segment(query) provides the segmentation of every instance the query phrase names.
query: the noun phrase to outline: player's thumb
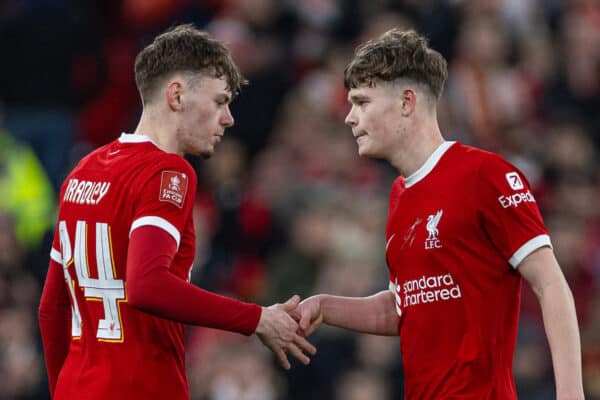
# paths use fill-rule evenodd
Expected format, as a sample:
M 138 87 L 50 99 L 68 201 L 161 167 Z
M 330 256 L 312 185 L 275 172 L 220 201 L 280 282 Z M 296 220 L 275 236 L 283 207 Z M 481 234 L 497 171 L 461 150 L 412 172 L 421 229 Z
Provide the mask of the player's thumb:
M 309 328 L 310 324 L 310 313 L 304 312 L 302 313 L 299 321 L 298 324 L 302 331 L 306 333 Z
M 300 296 L 294 294 L 291 298 L 286 301 L 283 305 L 283 309 L 287 312 L 293 311 L 298 305 L 300 301 Z

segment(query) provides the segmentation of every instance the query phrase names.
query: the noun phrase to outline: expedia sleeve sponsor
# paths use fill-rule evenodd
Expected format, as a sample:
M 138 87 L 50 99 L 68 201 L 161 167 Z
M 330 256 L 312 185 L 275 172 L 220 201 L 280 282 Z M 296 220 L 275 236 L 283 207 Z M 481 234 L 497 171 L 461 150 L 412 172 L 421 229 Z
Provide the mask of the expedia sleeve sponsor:
M 534 197 L 528 189 L 526 192 L 515 193 L 510 195 L 502 195 L 497 198 L 501 206 L 505 209 L 511 207 L 518 207 L 522 203 L 534 203 L 536 202 Z

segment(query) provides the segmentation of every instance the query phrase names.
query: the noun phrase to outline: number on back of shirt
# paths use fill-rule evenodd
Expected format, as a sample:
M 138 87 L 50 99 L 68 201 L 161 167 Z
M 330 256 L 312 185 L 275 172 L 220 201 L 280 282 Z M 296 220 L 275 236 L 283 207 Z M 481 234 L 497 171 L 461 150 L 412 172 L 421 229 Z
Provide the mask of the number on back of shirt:
M 68 268 L 73 263 L 79 287 L 83 289 L 85 298 L 90 301 L 101 301 L 104 309 L 104 318 L 99 321 L 96 336 L 99 341 L 122 342 L 123 336 L 120 311 L 118 303 L 125 300 L 124 282 L 120 279 L 115 279 L 116 272 L 113 259 L 110 226 L 106 223 L 96 223 L 95 247 L 97 274 L 98 278 L 91 278 L 88 256 L 88 224 L 84 221 L 77 221 L 74 243 L 73 249 L 65 221 L 59 221 L 59 234 L 61 246 L 62 262 L 64 274 L 72 301 L 72 337 L 81 337 L 81 331 L 82 320 L 78 302 L 75 293 L 75 283 Z

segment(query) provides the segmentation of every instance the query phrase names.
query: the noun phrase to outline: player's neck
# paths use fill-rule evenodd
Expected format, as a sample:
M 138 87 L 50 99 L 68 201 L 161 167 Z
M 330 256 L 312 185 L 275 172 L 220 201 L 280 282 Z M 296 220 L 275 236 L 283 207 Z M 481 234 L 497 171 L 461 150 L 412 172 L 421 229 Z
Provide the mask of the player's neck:
M 170 124 L 165 124 L 165 120 L 155 113 L 144 110 L 134 133 L 135 134 L 148 136 L 160 149 L 168 153 L 173 153 L 180 154 L 178 146 L 176 133 L 169 129 Z
M 392 158 L 389 161 L 399 172 L 403 177 L 409 177 L 425 164 L 428 159 L 441 144 L 445 141 L 436 122 L 430 125 L 421 127 L 421 128 L 406 136 L 404 141 L 394 153 Z

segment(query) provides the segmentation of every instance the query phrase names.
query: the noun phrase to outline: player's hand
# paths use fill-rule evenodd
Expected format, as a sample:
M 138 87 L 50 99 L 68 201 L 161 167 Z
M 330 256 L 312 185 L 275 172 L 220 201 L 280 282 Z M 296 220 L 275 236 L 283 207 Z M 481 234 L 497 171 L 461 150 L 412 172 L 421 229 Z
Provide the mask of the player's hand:
M 311 335 L 320 325 L 323 321 L 323 315 L 321 310 L 320 297 L 318 296 L 313 296 L 302 301 L 294 311 L 294 314 L 299 321 L 299 325 L 300 329 L 299 332 L 302 336 L 307 337 Z
M 311 355 L 316 354 L 316 348 L 308 342 L 305 338 L 298 334 L 298 324 L 290 315 L 297 307 L 300 301 L 299 296 L 295 295 L 282 304 L 277 303 L 269 307 L 263 307 L 262 313 L 256 331 L 257 335 L 265 346 L 269 348 L 276 355 L 279 362 L 285 370 L 290 369 L 290 364 L 287 356 L 287 352 L 306 365 L 311 361 L 305 352 Z

